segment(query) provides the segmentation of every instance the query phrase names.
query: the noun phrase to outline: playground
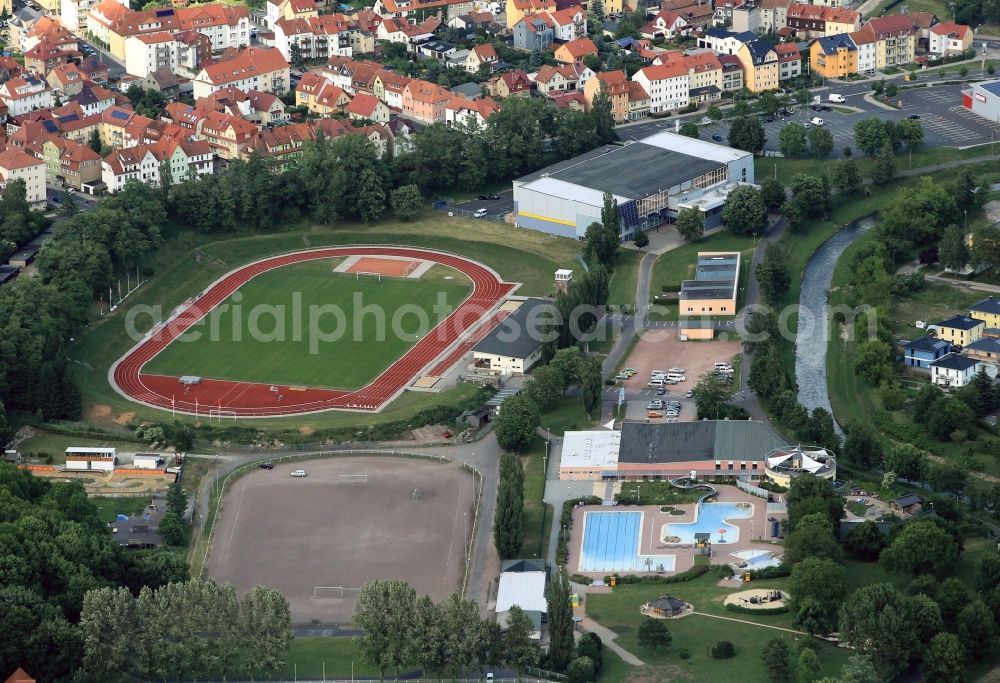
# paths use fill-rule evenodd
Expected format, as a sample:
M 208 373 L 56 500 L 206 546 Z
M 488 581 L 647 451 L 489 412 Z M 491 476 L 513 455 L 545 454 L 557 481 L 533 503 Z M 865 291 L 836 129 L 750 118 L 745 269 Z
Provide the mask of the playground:
M 273 470 L 256 470 L 236 480 L 226 492 L 215 528 L 206 572 L 215 580 L 232 582 L 241 594 L 256 585 L 266 585 L 281 591 L 289 601 L 293 622 L 350 623 L 359 589 L 372 579 L 404 579 L 420 594 L 441 601 L 462 587 L 466 547 L 463 539 L 473 534 L 473 476 L 459 464 L 407 457 L 375 456 L 333 458 L 276 463 Z M 290 477 L 291 472 L 302 469 L 308 473 L 303 477 Z
M 218 419 L 300 414 L 333 409 L 378 411 L 427 370 L 440 371 L 443 360 L 457 361 L 454 350 L 466 337 L 482 333 L 482 324 L 496 324 L 495 309 L 514 287 L 485 266 L 460 256 L 422 249 L 366 246 L 313 249 L 260 260 L 230 272 L 176 309 L 168 320 L 158 325 L 113 365 L 108 377 L 118 392 L 133 401 L 170 411 Z

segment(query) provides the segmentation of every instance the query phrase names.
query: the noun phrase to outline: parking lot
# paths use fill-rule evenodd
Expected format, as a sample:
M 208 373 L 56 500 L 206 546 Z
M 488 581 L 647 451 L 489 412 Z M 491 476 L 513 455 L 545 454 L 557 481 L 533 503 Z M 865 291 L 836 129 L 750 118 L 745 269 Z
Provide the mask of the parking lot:
M 481 209 L 486 208 L 488 216 L 501 216 L 514 211 L 514 207 L 513 194 L 512 190 L 506 190 L 502 192 L 494 193 L 500 198 L 495 200 L 483 200 L 477 199 L 457 202 L 452 205 L 455 208 L 473 213 Z
M 834 141 L 833 157 L 841 157 L 845 147 L 849 146 L 856 152 L 853 135 L 853 126 L 858 120 L 872 116 L 898 121 L 914 115 L 919 116 L 925 135 L 924 145 L 962 147 L 990 143 L 992 135 L 1000 142 L 1000 124 L 986 121 L 962 107 L 962 85 L 948 85 L 913 88 L 901 91 L 896 99 L 901 108 L 897 110 L 878 107 L 866 101 L 864 97 L 870 90 L 866 84 L 850 84 L 818 91 L 822 98 L 822 105 L 831 107 L 831 111 L 813 111 L 809 105 L 798 105 L 791 108 L 792 115 L 785 118 L 774 116 L 772 121 L 763 120 L 766 138 L 765 151 L 778 151 L 780 128 L 792 122 L 805 125 L 813 116 L 823 118 L 825 128 L 832 134 Z M 663 130 L 675 130 L 677 118 L 644 122 L 619 129 L 619 135 L 624 140 L 637 140 Z M 719 136 L 722 144 L 727 144 L 729 121 L 722 121 L 700 126 L 700 139 L 711 140 L 713 135 Z M 832 91 L 845 97 L 845 103 L 831 103 L 826 100 Z M 704 114 L 680 119 L 701 122 Z

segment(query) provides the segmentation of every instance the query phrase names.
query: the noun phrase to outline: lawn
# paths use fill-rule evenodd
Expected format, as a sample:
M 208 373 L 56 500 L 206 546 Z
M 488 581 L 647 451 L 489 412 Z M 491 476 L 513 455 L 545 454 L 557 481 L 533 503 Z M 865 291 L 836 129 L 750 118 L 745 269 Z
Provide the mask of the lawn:
M 552 520 L 550 508 L 543 503 L 545 480 L 543 465 L 545 446 L 544 440 L 538 438 L 530 450 L 521 457 L 525 474 L 524 491 L 524 539 L 519 556 L 527 558 L 544 558 L 546 553 L 546 545 Z
M 95 497 L 91 499 L 98 509 L 98 516 L 101 522 L 106 523 L 115 522 L 118 514 L 131 516 L 140 514 L 151 501 L 151 496 L 141 496 L 117 497 Z
M 582 401 L 578 396 L 562 396 L 554 406 L 541 415 L 541 426 L 556 434 L 562 434 L 566 431 L 572 431 L 590 428 L 595 423 L 588 416 L 584 409 Z
M 472 289 L 467 279 L 456 271 L 451 271 L 455 280 L 357 277 L 350 274 L 333 273 L 327 259 L 280 267 L 255 277 L 240 288 L 240 306 L 220 306 L 210 312 L 200 337 L 188 342 L 183 335 L 143 367 L 145 372 L 168 375 L 191 375 L 240 381 L 356 389 L 369 383 L 431 330 L 440 318 L 437 310 L 453 311 Z M 339 321 L 332 316 L 312 322 L 312 311 L 331 306 L 339 313 Z M 320 343 L 319 330 L 336 336 L 336 340 Z M 254 318 L 256 311 L 265 311 L 258 324 Z
M 892 309 L 892 326 L 893 332 L 903 338 L 914 339 L 925 334 L 927 330 L 920 330 L 913 324 L 918 320 L 933 324 L 958 314 L 968 314 L 969 307 L 987 296 L 984 292 L 970 290 L 945 284 L 933 283 L 908 297 L 896 299 Z
M 634 499 L 638 494 L 641 498 L 640 503 L 644 505 L 665 504 L 678 504 L 693 503 L 706 494 L 707 490 L 696 490 L 692 491 L 682 490 L 672 486 L 667 481 L 621 481 L 621 495 Z
M 149 265 L 156 271 L 114 314 L 94 321 L 71 347 L 69 354 L 84 396 L 85 415 L 98 406 L 110 408 L 113 414 L 133 412 L 136 420 L 163 421 L 166 413 L 129 402 L 112 389 L 107 381 L 109 366 L 135 343 L 126 332 L 125 318 L 133 308 L 154 306 L 167 313 L 227 272 L 240 265 L 270 255 L 313 247 L 349 244 L 394 244 L 433 248 L 474 258 L 498 271 L 506 280 L 523 283 L 516 293 L 523 295 L 546 295 L 554 290 L 553 272 L 559 268 L 578 268 L 579 242 L 489 222 L 451 218 L 440 212 L 428 212 L 414 222 L 385 221 L 373 226 L 346 225 L 235 238 L 216 242 L 205 242 L 206 237 L 185 231 L 159 250 Z M 424 409 L 461 404 L 476 391 L 472 386 L 462 386 L 436 394 L 404 394 L 377 415 L 359 415 L 334 411 L 310 416 L 254 420 L 254 429 L 277 431 L 286 442 L 304 439 L 298 430 L 304 425 L 317 430 L 373 425 L 407 420 Z M 98 420 L 101 427 L 111 430 L 125 430 L 109 420 Z M 192 418 L 177 418 L 188 423 Z
M 755 160 L 755 176 L 759 181 L 766 177 L 775 177 L 775 167 L 777 179 L 786 187 L 796 173 L 815 175 L 830 171 L 832 162 L 828 159 L 779 159 L 760 157 Z M 912 155 L 912 168 L 932 166 L 945 162 L 986 156 L 989 151 L 979 147 L 962 150 L 949 147 L 929 147 L 914 151 Z M 870 178 L 875 159 L 864 156 L 853 149 L 860 174 L 865 178 Z M 901 172 L 910 168 L 911 156 L 901 153 L 897 158 L 897 166 Z
M 823 667 L 822 675 L 835 675 L 849 656 L 848 652 L 807 636 L 761 627 L 756 624 L 791 628 L 791 614 L 757 615 L 727 612 L 722 604 L 725 594 L 740 588 L 726 589 L 716 585 L 718 578 L 709 574 L 694 580 L 669 586 L 641 585 L 618 586 L 611 593 L 588 595 L 586 608 L 588 615 L 619 634 L 617 642 L 657 670 L 662 680 L 674 680 L 684 677 L 700 681 L 738 680 L 752 683 L 769 681 L 767 673 L 760 658 L 760 652 L 768 641 L 775 638 L 786 640 L 796 654 L 801 643 L 806 642 L 815 647 Z M 748 623 L 739 623 L 697 614 L 666 622 L 674 640 L 669 649 L 655 651 L 639 646 L 637 636 L 638 626 L 644 618 L 639 609 L 642 603 L 666 593 L 693 604 L 695 612 L 741 620 Z M 736 646 L 736 657 L 726 660 L 714 660 L 706 651 L 718 640 L 729 640 Z M 787 580 L 753 582 L 752 588 L 783 587 Z M 677 655 L 682 648 L 692 653 L 687 663 Z
M 100 439 L 59 434 L 44 431 L 34 428 L 32 436 L 22 441 L 18 447 L 21 453 L 34 458 L 44 459 L 45 454 L 51 456 L 53 464 L 61 464 L 65 462 L 65 450 L 69 447 L 113 447 L 123 451 L 130 452 L 141 450 L 141 444 L 111 439 Z
M 630 249 L 620 249 L 616 261 L 612 274 L 609 289 L 608 304 L 609 308 L 627 306 L 631 309 L 635 304 L 635 298 L 639 263 L 646 253 Z
M 379 672 L 365 661 L 354 639 L 349 637 L 297 637 L 292 640 L 285 665 L 270 678 L 278 680 L 320 679 L 324 677 L 331 679 L 345 679 L 353 677 L 378 677 Z M 405 670 L 410 671 L 416 667 L 410 667 Z

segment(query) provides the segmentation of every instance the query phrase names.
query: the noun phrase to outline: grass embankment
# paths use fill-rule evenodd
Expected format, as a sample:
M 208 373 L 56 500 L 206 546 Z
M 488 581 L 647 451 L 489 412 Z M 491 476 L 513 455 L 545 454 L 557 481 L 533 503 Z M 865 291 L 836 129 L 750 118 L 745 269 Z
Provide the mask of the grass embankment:
M 545 474 L 543 469 L 545 441 L 538 437 L 530 450 L 521 456 L 522 464 L 525 473 L 524 494 L 524 539 L 521 549 L 520 557 L 529 558 L 545 558 L 548 540 L 553 517 L 551 506 L 547 506 L 543 501 L 545 485 Z
M 316 228 L 276 234 L 247 236 L 199 245 L 200 236 L 184 233 L 159 252 L 154 275 L 120 306 L 116 313 L 94 322 L 70 348 L 84 395 L 85 410 L 93 422 L 108 430 L 125 429 L 108 420 L 94 419 L 91 410 L 98 406 L 114 415 L 132 411 L 136 420 L 164 421 L 166 413 L 134 404 L 118 395 L 107 382 L 108 367 L 136 342 L 127 332 L 126 319 L 140 307 L 158 307 L 163 317 L 222 275 L 240 265 L 273 254 L 314 247 L 354 244 L 397 244 L 438 249 L 467 256 L 495 269 L 505 280 L 522 283 L 517 294 L 546 295 L 554 290 L 553 272 L 560 267 L 573 268 L 580 248 L 577 242 L 499 224 L 453 218 L 434 211 L 411 223 L 387 221 L 375 227 L 351 225 L 334 228 Z M 461 387 L 436 394 L 405 394 L 377 415 L 360 415 L 332 412 L 300 417 L 253 420 L 255 430 L 285 430 L 284 440 L 296 440 L 298 428 L 333 429 L 356 426 L 360 428 L 408 419 L 423 409 L 459 404 L 473 395 L 473 387 Z M 148 316 L 143 316 L 137 324 L 148 324 Z M 179 420 L 190 421 L 194 418 L 178 416 Z
M 609 289 L 608 307 L 626 307 L 630 309 L 634 306 L 637 283 L 639 263 L 646 254 L 632 249 L 620 249 L 611 278 Z

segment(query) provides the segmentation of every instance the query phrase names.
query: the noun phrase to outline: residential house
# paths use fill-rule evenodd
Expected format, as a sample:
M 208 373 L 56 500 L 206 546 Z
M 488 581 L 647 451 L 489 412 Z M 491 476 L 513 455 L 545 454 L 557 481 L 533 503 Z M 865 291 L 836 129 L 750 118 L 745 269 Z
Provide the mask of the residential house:
M 828 78 L 843 78 L 851 74 L 858 73 L 858 49 L 848 33 L 833 36 L 816 38 L 810 45 L 810 65 L 812 73 Z
M 811 38 L 836 35 L 842 33 L 847 33 L 859 30 L 861 23 L 861 15 L 856 11 L 841 7 L 824 6 L 816 4 L 793 3 L 786 11 L 786 27 L 792 29 L 799 38 Z
M 384 18 L 408 19 L 421 20 L 432 14 L 444 14 L 445 21 L 456 16 L 466 15 L 476 11 L 480 4 L 475 0 L 428 0 L 424 2 L 414 3 L 407 0 L 376 0 L 371 10 Z
M 787 27 L 787 12 L 793 3 L 793 0 L 760 0 L 759 6 L 760 10 L 760 28 L 761 32 L 766 33 L 771 32 L 775 33 Z
M 211 42 L 209 38 L 195 31 L 179 31 L 172 34 L 165 31 L 129 36 L 125 41 L 125 65 L 127 73 L 143 78 L 151 72 L 164 69 L 193 76 L 200 70 L 201 65 L 208 62 L 211 57 Z
M 477 31 L 484 31 L 496 20 L 491 12 L 484 11 L 451 17 L 447 22 L 447 27 L 467 31 L 471 34 Z
M 653 64 L 670 64 L 679 63 L 687 70 L 689 81 L 689 93 L 690 101 L 698 103 L 720 100 L 724 85 L 723 80 L 724 73 L 720 58 L 711 51 L 706 49 L 685 52 L 675 51 L 669 51 L 661 53 L 653 60 Z M 740 74 L 743 70 L 739 66 Z
M 655 114 L 674 111 L 688 105 L 690 101 L 690 82 L 688 70 L 681 61 L 673 63 L 644 67 L 633 75 L 632 80 L 641 85 L 649 100 L 649 113 Z
M 376 35 L 378 39 L 406 44 L 414 46 L 432 38 L 444 25 L 438 17 L 431 16 L 418 24 L 412 24 L 400 19 L 386 19 L 378 26 Z
M 87 16 L 87 31 L 100 42 L 106 44 L 110 53 L 119 60 L 125 60 L 125 43 L 128 37 L 150 33 L 194 30 L 210 38 L 213 51 L 222 51 L 231 48 L 238 49 L 250 44 L 250 23 L 248 7 L 241 4 L 195 4 L 185 7 L 157 7 L 134 12 L 112 0 L 102 0 L 102 2 L 92 7 Z
M 910 19 L 904 15 L 889 15 L 868 20 L 860 30 L 874 37 L 877 41 L 876 68 L 881 69 L 892 66 L 901 66 L 913 62 L 915 58 L 916 43 L 919 37 L 919 31 Z
M 275 38 L 274 45 L 286 60 L 292 61 L 294 45 L 302 58 L 307 60 L 324 59 L 334 55 L 350 57 L 353 53 L 352 32 L 358 32 L 357 24 L 342 14 L 330 14 L 310 18 L 280 19 L 276 22 L 274 30 Z
M 620 123 L 629 119 L 629 83 L 623 70 L 616 70 L 598 73 L 595 77 L 589 80 L 584 89 L 587 111 L 592 110 L 594 98 L 601 92 L 609 97 L 614 120 Z
M 527 74 L 521 70 L 511 70 L 495 75 L 484 84 L 487 91 L 491 96 L 503 99 L 516 96 L 521 97 L 530 97 L 532 84 Z
M 969 316 L 984 321 L 986 330 L 1000 329 L 1000 299 L 991 296 L 971 306 Z
M 761 39 L 756 39 L 743 43 L 737 54 L 744 69 L 744 86 L 752 92 L 761 92 L 778 89 L 779 85 L 779 62 L 777 54 L 772 44 Z
M 582 88 L 575 91 L 550 91 L 544 95 L 555 105 L 557 109 L 569 109 L 582 112 L 586 111 L 586 99 Z
M 451 93 L 441 86 L 419 79 L 412 79 L 404 88 L 402 96 L 403 113 L 407 116 L 425 124 L 442 123 L 446 118 L 446 107 L 451 98 Z
M 181 81 L 175 73 L 168 69 L 164 68 L 150 72 L 142 79 L 139 82 L 140 87 L 146 90 L 152 90 L 161 93 L 168 100 L 178 99 L 180 92 L 180 85 Z
M 8 80 L 0 85 L 0 99 L 7 107 L 10 116 L 20 116 L 36 109 L 49 108 L 52 104 L 52 93 L 44 80 L 31 77 L 21 77 Z
M 85 84 L 77 95 L 72 97 L 70 101 L 80 106 L 84 117 L 88 116 L 98 115 L 115 104 L 115 95 L 110 91 L 100 86 L 96 85 Z
M 289 64 L 276 48 L 246 48 L 230 59 L 213 63 L 204 67 L 193 81 L 194 97 L 198 99 L 222 88 L 235 87 L 245 90 L 255 90 L 282 95 L 289 90 Z
M 8 47 L 12 50 L 23 51 L 23 38 L 34 26 L 38 21 L 44 18 L 41 12 L 31 5 L 25 5 L 18 8 L 12 12 L 8 12 L 8 18 L 7 25 L 9 37 L 9 43 Z M 3 6 L 6 7 L 8 0 L 3 0 Z
M 906 342 L 902 344 L 904 355 L 903 366 L 925 369 L 929 369 L 931 364 L 935 361 L 950 353 L 951 344 L 943 339 L 928 336 L 924 336 L 917 339 Z
M 470 101 L 459 97 L 454 97 L 449 100 L 446 109 L 446 117 L 445 122 L 449 127 L 459 125 L 473 125 L 481 128 L 485 126 L 490 116 L 500 108 L 492 98 L 481 98 Z
M 962 54 L 970 49 L 973 43 L 973 31 L 969 26 L 955 23 L 954 21 L 940 23 L 929 28 L 928 50 L 932 55 L 953 56 Z
M 714 27 L 704 31 L 703 35 L 698 38 L 698 47 L 711 49 L 716 55 L 736 55 L 744 43 L 756 39 L 756 34 L 749 32 L 737 33 Z
M 857 59 L 856 72 L 859 74 L 873 74 L 877 67 L 878 59 L 878 40 L 872 32 L 857 31 L 848 34 L 856 49 L 856 61 Z
M 547 52 L 550 48 L 554 39 L 554 27 L 551 16 L 547 12 L 523 17 L 513 27 L 513 46 L 521 50 Z
M 47 183 L 54 186 L 64 186 L 80 191 L 85 183 L 92 184 L 100 181 L 102 174 L 102 160 L 100 155 L 92 149 L 87 144 L 52 135 L 47 136 L 42 145 L 43 158 Z
M 265 125 L 288 121 L 289 117 L 283 102 L 273 94 L 256 91 L 249 91 L 245 92 L 236 88 L 228 88 L 217 91 L 206 97 L 198 100 L 195 105 L 195 114 L 200 115 L 210 112 L 220 112 L 243 118 L 250 122 Z
M 1000 338 L 993 336 L 983 336 L 982 338 L 964 347 L 963 351 L 966 356 L 995 365 L 1000 364 Z
M 506 0 L 505 9 L 505 16 L 508 28 L 513 29 L 524 17 L 542 13 L 550 14 L 558 10 L 556 0 Z
M 73 63 L 59 65 L 50 71 L 46 76 L 46 81 L 53 92 L 58 93 L 65 97 L 70 97 L 78 94 L 82 91 L 86 78 L 85 74 Z
M 987 326 L 982 319 L 959 315 L 940 322 L 936 326 L 936 332 L 938 337 L 958 346 L 964 346 L 978 340 L 982 337 Z
M 317 72 L 306 72 L 296 86 L 296 106 L 306 106 L 310 112 L 323 116 L 330 116 L 338 112 L 343 111 L 352 99 L 342 88 L 333 84 Z
M 230 160 L 243 157 L 247 147 L 252 142 L 257 131 L 257 127 L 241 117 L 219 112 L 208 112 L 198 120 L 196 131 L 199 137 L 207 142 L 218 157 L 225 160 Z
M 538 92 L 547 95 L 560 92 L 571 92 L 584 88 L 587 81 L 594 77 L 595 73 L 583 64 L 568 64 L 558 66 L 544 65 L 540 68 L 535 77 L 535 85 Z
M 891 501 L 889 505 L 890 509 L 907 514 L 911 515 L 921 511 L 923 507 L 923 501 L 922 497 L 915 493 L 909 493 Z
M 21 76 L 23 72 L 22 65 L 12 58 L 0 55 L 0 83 L 4 82 L 13 78 L 16 78 Z
M 471 73 L 476 73 L 482 68 L 492 72 L 499 63 L 499 58 L 493 45 L 488 43 L 484 43 L 474 47 L 469 53 L 465 62 L 465 70 Z
M 917 51 L 929 52 L 929 42 L 930 28 L 940 21 L 937 16 L 930 12 L 907 12 L 907 15 L 913 23 L 917 33 L 918 42 L 917 47 Z
M 719 55 L 718 57 L 722 70 L 722 88 L 723 92 L 740 92 L 744 86 L 744 75 L 742 62 L 738 56 L 734 55 Z
M 931 363 L 931 380 L 933 384 L 947 388 L 959 388 L 965 386 L 973 378 L 980 367 L 985 367 L 979 361 L 955 353 L 951 353 Z
M 703 0 L 665 0 L 657 6 L 655 0 L 625 0 L 637 6 L 637 11 L 646 11 L 659 9 L 674 12 L 681 16 L 691 29 L 708 28 L 714 20 L 714 14 L 711 3 Z
M 587 56 L 591 55 L 598 56 L 598 50 L 593 41 L 588 38 L 580 38 L 564 44 L 555 50 L 554 56 L 557 61 L 564 64 L 582 64 Z
M 104 110 L 100 115 L 101 119 L 98 129 L 102 143 L 115 149 L 131 147 L 147 142 L 146 137 L 147 130 L 152 123 L 152 119 L 138 114 L 129 108 L 116 105 Z
M 834 35 L 856 31 L 861 28 L 861 16 L 859 12 L 843 7 L 827 7 L 824 14 L 825 26 L 824 31 L 826 35 Z
M 408 77 L 392 72 L 384 71 L 377 75 L 373 85 L 373 94 L 388 105 L 392 109 L 398 111 L 402 109 L 403 105 L 402 97 L 404 89 L 411 79 Z M 482 91 L 481 86 L 475 84 L 477 96 Z
M 627 81 L 628 93 L 628 120 L 632 121 L 641 119 L 646 117 L 650 114 L 651 108 L 651 99 L 640 83 L 633 81 Z
M 25 184 L 27 202 L 34 207 L 40 207 L 46 203 L 45 161 L 13 147 L 9 147 L 0 153 L 0 183 L 5 187 L 14 180 L 23 180 Z
M 266 0 L 264 22 L 269 29 L 274 30 L 277 22 L 282 19 L 290 20 L 315 18 L 319 16 L 319 9 L 315 0 Z
M 355 96 L 344 110 L 351 119 L 368 120 L 378 123 L 387 123 L 390 118 L 390 111 L 387 105 L 372 95 L 364 93 L 360 93 Z
M 79 57 L 80 53 L 74 50 L 66 51 L 45 41 L 39 43 L 29 50 L 23 53 L 25 70 L 40 77 L 44 75 L 57 66 L 66 63 L 75 57 Z
M 734 32 L 752 32 L 756 34 L 761 32 L 761 18 L 762 14 L 758 5 L 753 2 L 744 2 L 732 8 L 731 13 L 731 17 L 728 24 Z
M 713 0 L 715 23 L 721 26 L 731 26 L 733 18 L 733 10 L 738 7 L 742 7 L 746 4 L 745 0 Z
M 587 13 L 579 4 L 569 5 L 550 14 L 553 24 L 555 39 L 560 41 L 569 42 L 585 37 L 588 33 L 587 26 Z
M 688 23 L 684 19 L 681 15 L 675 12 L 660 10 L 649 19 L 640 29 L 640 35 L 645 38 L 654 39 L 660 37 L 670 40 L 686 33 L 689 27 Z
M 785 81 L 799 76 L 802 72 L 802 61 L 801 54 L 795 43 L 777 43 L 774 47 L 779 63 L 779 81 Z

